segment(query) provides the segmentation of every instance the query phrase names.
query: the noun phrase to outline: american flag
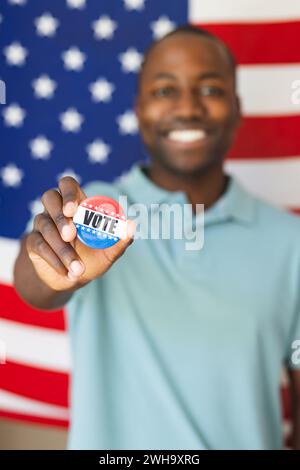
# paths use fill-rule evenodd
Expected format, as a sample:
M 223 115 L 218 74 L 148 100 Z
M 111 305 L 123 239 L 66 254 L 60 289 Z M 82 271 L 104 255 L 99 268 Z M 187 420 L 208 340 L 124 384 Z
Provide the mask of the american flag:
M 0 416 L 63 426 L 68 426 L 68 385 L 71 363 L 63 311 L 47 313 L 30 308 L 18 298 L 12 286 L 12 270 L 20 238 L 30 217 L 41 210 L 40 197 L 45 190 L 57 186 L 57 179 L 64 174 L 75 175 L 82 184 L 95 179 L 110 181 L 127 170 L 135 160 L 141 160 L 145 156 L 139 137 L 133 106 L 137 75 L 145 49 L 152 41 L 161 37 L 178 25 L 189 22 L 214 32 L 230 46 L 238 61 L 238 86 L 242 101 L 244 120 L 234 147 L 227 156 L 226 169 L 236 175 L 248 189 L 265 199 L 293 211 L 300 209 L 300 140 L 296 132 L 300 127 L 300 106 L 294 95 L 300 79 L 300 0 L 292 0 L 265 2 L 258 0 L 183 0 L 164 2 L 156 0 L 0 0 L 0 79 L 6 83 L 6 104 L 0 105 L 0 186 L 1 190 L 0 275 L 0 342 L 4 364 L 0 365 Z

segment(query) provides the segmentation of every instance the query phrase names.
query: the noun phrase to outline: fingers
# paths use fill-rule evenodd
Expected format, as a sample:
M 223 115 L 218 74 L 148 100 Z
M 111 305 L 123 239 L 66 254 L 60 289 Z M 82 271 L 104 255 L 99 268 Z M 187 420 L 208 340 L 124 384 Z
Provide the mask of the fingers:
M 55 223 L 62 238 L 66 241 L 73 241 L 76 237 L 76 229 L 71 219 L 74 215 L 80 202 L 86 198 L 86 196 L 75 179 L 67 176 L 60 179 L 59 184 L 59 190 L 51 189 L 45 192 L 42 197 L 42 202 L 47 212 L 51 217 Z
M 105 255 L 111 265 L 112 264 L 125 252 L 125 250 L 133 243 L 134 239 L 134 235 L 136 228 L 136 227 L 135 223 L 131 220 L 127 220 L 126 225 L 127 225 L 126 230 L 126 237 L 120 239 L 116 244 L 111 247 L 104 250 Z
M 61 237 L 56 224 L 50 215 L 43 213 L 36 216 L 34 220 L 34 232 L 35 236 L 30 241 L 30 250 L 37 254 L 51 265 L 55 270 L 59 269 L 61 273 L 62 266 L 65 268 L 64 273 L 68 272 L 70 276 L 78 277 L 82 275 L 85 269 L 84 264 L 70 243 L 65 242 Z
M 76 238 L 76 229 L 72 219 L 65 217 L 63 210 L 63 202 L 61 194 L 56 190 L 52 189 L 45 192 L 42 197 L 42 202 L 47 212 L 55 224 L 60 235 L 63 240 L 69 242 Z
M 78 183 L 74 178 L 68 176 L 60 179 L 59 184 L 59 189 L 61 193 L 62 199 L 63 214 L 67 217 L 72 217 L 74 216 L 79 204 L 86 198 L 86 196 L 80 187 Z
M 59 274 L 63 275 L 67 275 L 67 270 L 63 264 L 39 232 L 33 232 L 27 236 L 26 241 L 26 247 L 30 258 L 33 262 L 36 255 L 43 259 Z

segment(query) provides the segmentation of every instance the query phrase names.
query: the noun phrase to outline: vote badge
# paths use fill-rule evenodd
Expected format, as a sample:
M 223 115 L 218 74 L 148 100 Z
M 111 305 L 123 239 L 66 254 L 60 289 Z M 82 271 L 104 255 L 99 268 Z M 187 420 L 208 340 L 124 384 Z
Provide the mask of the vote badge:
M 92 248 L 98 249 L 102 249 L 110 247 L 117 243 L 126 232 L 126 218 L 123 210 L 121 207 L 115 200 L 105 196 L 96 196 L 85 199 L 79 206 L 73 218 L 73 221 L 77 230 L 77 236 L 82 243 Z

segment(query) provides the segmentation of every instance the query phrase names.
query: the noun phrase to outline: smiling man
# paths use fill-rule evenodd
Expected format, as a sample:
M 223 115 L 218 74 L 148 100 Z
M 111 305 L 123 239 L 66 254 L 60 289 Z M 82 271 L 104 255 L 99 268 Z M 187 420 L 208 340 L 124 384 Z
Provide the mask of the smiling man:
M 241 119 L 236 87 L 234 57 L 221 41 L 203 30 L 186 27 L 177 29 L 153 45 L 146 53 L 139 80 L 136 108 L 141 134 L 150 158 L 149 165 L 135 165 L 126 176 L 112 184 L 95 181 L 82 190 L 73 178 L 61 178 L 58 190 L 47 190 L 42 197 L 45 212 L 35 217 L 32 230 L 24 238 L 15 269 L 15 285 L 21 296 L 32 305 L 47 310 L 64 306 L 68 315 L 74 367 L 72 379 L 70 449 L 279 449 L 283 447 L 280 398 L 280 376 L 282 365 L 287 365 L 292 382 L 294 447 L 300 449 L 300 366 L 293 358 L 294 346 L 300 338 L 300 247 L 299 238 L 300 220 L 253 197 L 225 172 L 223 166 L 225 155 L 232 144 Z M 142 203 L 150 210 L 152 204 L 205 205 L 205 242 L 202 250 L 186 251 L 183 240 L 138 240 L 126 251 L 132 241 L 131 236 L 104 250 L 92 250 L 79 242 L 72 219 L 78 205 L 85 197 L 102 194 L 115 198 L 126 194 L 129 203 Z M 197 226 L 197 213 L 191 223 Z

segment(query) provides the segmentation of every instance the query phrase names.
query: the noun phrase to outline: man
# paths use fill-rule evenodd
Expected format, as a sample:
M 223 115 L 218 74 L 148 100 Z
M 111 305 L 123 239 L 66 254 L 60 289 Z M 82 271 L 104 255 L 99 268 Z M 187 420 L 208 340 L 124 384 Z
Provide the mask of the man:
M 123 178 L 111 185 L 99 182 L 92 183 L 82 190 L 73 178 L 61 178 L 58 190 L 47 190 L 43 196 L 44 213 L 35 217 L 33 230 L 25 237 L 15 268 L 15 285 L 21 296 L 32 305 L 47 310 L 65 306 L 68 314 L 74 366 L 72 378 L 70 449 L 279 449 L 283 447 L 279 388 L 281 365 L 287 362 L 292 383 L 294 435 L 292 445 L 300 450 L 300 366 L 292 358 L 294 341 L 300 338 L 299 286 L 300 276 L 299 219 L 254 198 L 224 172 L 223 162 L 240 122 L 240 108 L 236 91 L 234 58 L 222 42 L 205 31 L 185 26 L 176 30 L 152 46 L 147 52 L 140 75 L 136 108 L 141 134 L 151 160 L 144 168 L 137 165 Z M 132 234 L 106 250 L 92 250 L 78 241 L 72 219 L 78 205 L 85 197 L 98 194 L 110 196 L 117 200 L 120 195 L 127 196 L 129 203 L 143 203 L 150 209 L 152 204 L 191 204 L 196 212 L 197 204 L 205 204 L 205 241 L 202 250 L 186 251 L 182 240 L 136 240 L 126 252 L 132 241 Z

